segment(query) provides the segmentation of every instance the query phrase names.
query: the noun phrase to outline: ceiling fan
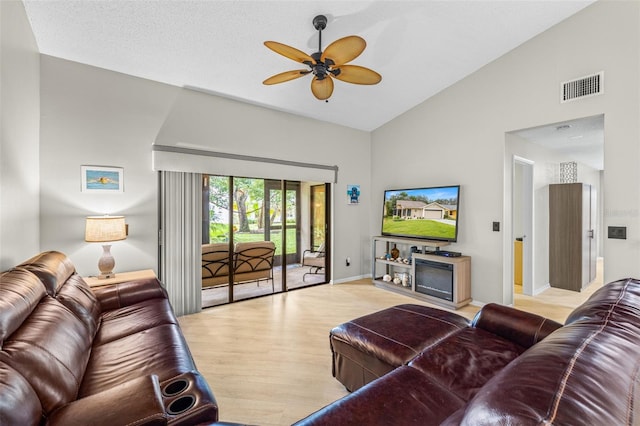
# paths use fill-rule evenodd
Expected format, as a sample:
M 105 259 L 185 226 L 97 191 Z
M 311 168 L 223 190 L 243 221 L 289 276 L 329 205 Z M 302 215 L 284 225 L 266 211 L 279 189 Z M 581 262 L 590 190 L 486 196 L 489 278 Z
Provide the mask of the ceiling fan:
M 366 46 L 365 40 L 358 36 L 349 36 L 339 39 L 328 45 L 323 53 L 322 48 L 322 30 L 326 28 L 327 18 L 323 15 L 318 15 L 313 20 L 313 25 L 319 33 L 318 51 L 310 55 L 287 45 L 273 41 L 264 41 L 265 46 L 279 54 L 306 65 L 310 68 L 288 71 L 274 75 L 265 80 L 262 84 L 269 85 L 276 84 L 292 80 L 312 73 L 314 77 L 311 83 L 311 91 L 318 100 L 327 100 L 332 94 L 334 86 L 332 78 L 351 83 L 365 85 L 371 85 L 379 83 L 382 79 L 381 75 L 370 69 L 360 66 L 347 64 L 359 56 L 364 50 Z

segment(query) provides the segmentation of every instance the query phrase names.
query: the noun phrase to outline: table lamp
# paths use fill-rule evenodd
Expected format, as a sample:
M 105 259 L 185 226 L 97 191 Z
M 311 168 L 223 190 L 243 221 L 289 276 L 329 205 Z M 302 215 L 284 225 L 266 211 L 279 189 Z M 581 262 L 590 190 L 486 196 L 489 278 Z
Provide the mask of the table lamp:
M 86 218 L 85 241 L 90 242 L 103 242 L 107 243 L 126 239 L 126 226 L 124 216 L 90 216 Z M 110 251 L 111 244 L 104 244 L 102 257 L 100 259 L 98 265 L 100 272 L 99 279 L 105 279 L 114 277 L 113 269 L 115 265 L 115 261 Z

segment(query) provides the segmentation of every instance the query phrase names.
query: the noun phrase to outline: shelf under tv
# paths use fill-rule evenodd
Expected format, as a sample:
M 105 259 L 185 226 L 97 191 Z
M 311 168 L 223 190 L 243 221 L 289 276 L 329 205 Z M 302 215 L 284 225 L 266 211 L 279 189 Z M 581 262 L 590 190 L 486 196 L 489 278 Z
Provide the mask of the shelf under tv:
M 427 247 L 433 248 L 438 251 L 440 247 L 444 247 L 449 245 L 450 243 L 446 241 L 431 240 L 402 237 L 386 236 L 375 236 L 374 240 L 387 242 L 414 246 L 423 247 L 423 251 Z
M 433 251 L 437 251 L 442 247 L 449 245 L 449 242 L 387 236 L 377 236 L 372 238 L 372 282 L 377 287 L 424 301 L 437 304 L 448 308 L 457 309 L 471 302 L 470 273 L 470 256 L 447 257 L 432 255 Z M 426 294 L 416 289 L 415 272 L 413 262 L 416 258 L 425 259 L 436 263 L 453 265 L 453 300 L 447 300 Z M 408 287 L 383 280 L 383 275 L 387 274 L 394 278 L 396 274 L 408 273 L 410 277 Z M 400 258 L 411 257 L 412 262 L 408 264 L 385 258 L 385 254 L 390 252 L 391 247 L 397 245 L 400 252 Z M 411 253 L 410 248 L 415 245 L 421 253 Z

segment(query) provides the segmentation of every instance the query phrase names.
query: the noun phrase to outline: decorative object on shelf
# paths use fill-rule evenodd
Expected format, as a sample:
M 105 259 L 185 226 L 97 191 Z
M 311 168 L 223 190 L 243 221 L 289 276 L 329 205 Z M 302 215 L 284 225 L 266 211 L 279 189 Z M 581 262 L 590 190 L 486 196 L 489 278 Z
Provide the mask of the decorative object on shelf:
M 394 276 L 393 283 L 397 285 L 400 285 L 402 283 L 401 274 L 395 273 Z
M 388 282 L 390 282 L 392 279 L 390 275 L 389 274 L 385 274 L 383 277 L 383 281 Z
M 347 195 L 349 200 L 348 204 L 357 204 L 359 203 L 360 189 L 360 185 L 347 185 Z
M 577 162 L 560 162 L 560 183 L 577 183 Z
M 123 179 L 123 168 L 117 167 L 89 166 L 83 165 L 81 168 L 81 192 L 114 193 L 120 193 L 124 192 Z
M 401 273 L 400 275 L 401 283 L 403 287 L 407 287 L 411 284 L 409 282 L 410 278 L 410 275 L 407 273 Z
M 395 259 L 394 260 L 398 258 L 400 253 L 399 248 L 398 250 L 396 244 L 393 245 L 395 246 L 391 249 L 390 254 L 391 252 L 391 258 Z
M 105 242 L 105 243 L 123 240 L 127 238 L 127 229 L 124 216 L 106 216 L 90 216 L 86 218 L 85 237 L 85 241 L 90 242 Z M 111 244 L 103 244 L 103 253 L 99 261 L 98 266 L 101 273 L 98 279 L 105 279 L 115 277 L 113 270 L 116 262 L 110 252 Z

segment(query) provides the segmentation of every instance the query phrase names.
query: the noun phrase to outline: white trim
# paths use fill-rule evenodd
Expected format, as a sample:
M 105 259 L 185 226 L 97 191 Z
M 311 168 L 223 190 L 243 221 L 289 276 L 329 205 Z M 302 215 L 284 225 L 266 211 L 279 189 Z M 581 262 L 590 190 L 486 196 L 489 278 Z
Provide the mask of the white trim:
M 332 183 L 337 183 L 338 167 L 326 165 L 243 155 L 172 146 L 152 144 L 152 167 L 154 171 L 171 171 L 248 177 L 270 179 Z

